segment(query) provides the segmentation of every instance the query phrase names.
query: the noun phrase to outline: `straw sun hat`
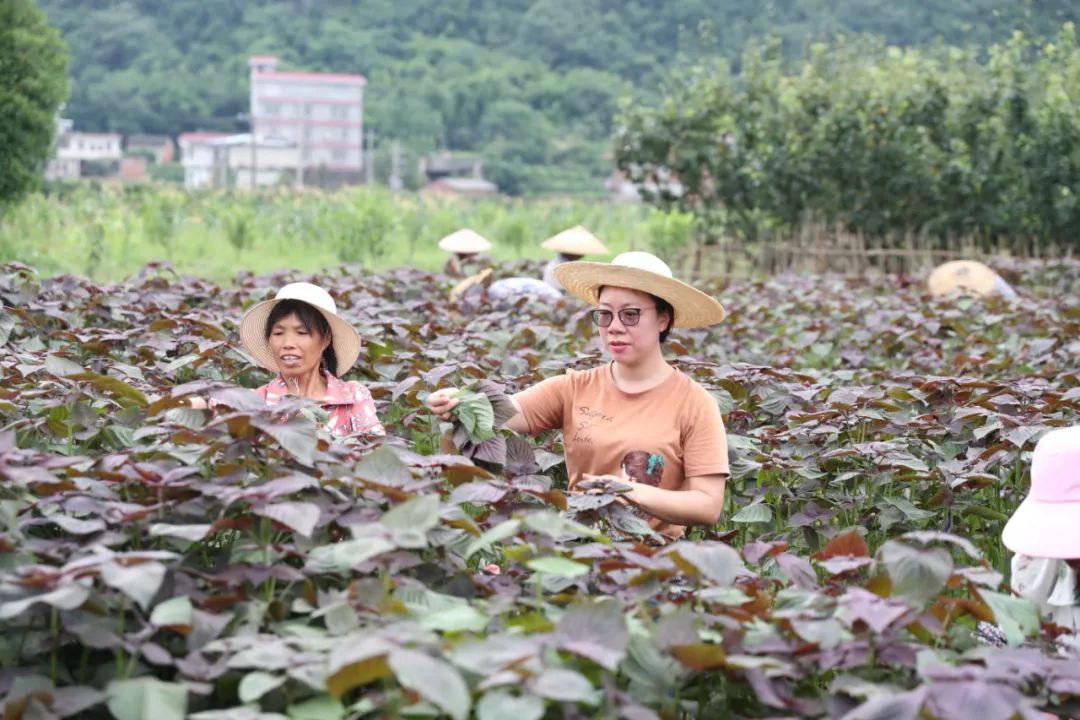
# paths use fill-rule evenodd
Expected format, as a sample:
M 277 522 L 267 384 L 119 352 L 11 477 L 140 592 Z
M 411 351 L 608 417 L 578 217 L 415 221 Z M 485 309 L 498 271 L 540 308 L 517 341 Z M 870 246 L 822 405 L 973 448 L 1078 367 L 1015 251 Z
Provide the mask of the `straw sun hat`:
M 687 328 L 709 326 L 720 322 L 725 316 L 724 308 L 716 299 L 684 282 L 674 279 L 668 265 L 650 252 L 633 251 L 620 254 L 609 263 L 582 262 L 570 262 L 559 265 L 554 271 L 556 278 L 568 292 L 590 304 L 599 304 L 599 290 L 606 285 L 642 291 L 666 300 L 675 310 L 674 327 Z
M 1039 440 L 1034 450 L 1031 467 L 1031 487 L 1029 493 L 1010 518 L 1002 533 L 1003 544 L 1014 552 L 1032 557 L 1056 559 L 1080 559 L 1080 535 L 1075 531 L 1080 524 L 1080 425 L 1050 431 Z
M 563 254 L 580 256 L 591 255 L 610 255 L 610 252 L 597 237 L 580 224 L 561 232 L 540 244 L 543 248 Z
M 288 284 L 280 289 L 274 299 L 261 302 L 249 309 L 240 323 L 240 337 L 243 345 L 260 366 L 275 372 L 279 372 L 279 366 L 266 338 L 265 325 L 273 309 L 282 300 L 297 300 L 309 304 L 327 320 L 332 333 L 332 345 L 337 361 L 338 377 L 350 369 L 359 357 L 362 342 L 357 331 L 337 314 L 335 302 L 327 291 L 311 283 L 300 282 Z
M 928 287 L 933 296 L 942 296 L 954 293 L 984 297 L 994 294 L 999 289 L 999 277 L 992 269 L 979 262 L 968 260 L 959 260 L 945 263 L 934 269 L 927 281 Z
M 441 239 L 438 244 L 439 248 L 448 252 L 470 254 L 485 252 L 491 249 L 493 243 L 471 229 L 466 228 L 457 231 Z

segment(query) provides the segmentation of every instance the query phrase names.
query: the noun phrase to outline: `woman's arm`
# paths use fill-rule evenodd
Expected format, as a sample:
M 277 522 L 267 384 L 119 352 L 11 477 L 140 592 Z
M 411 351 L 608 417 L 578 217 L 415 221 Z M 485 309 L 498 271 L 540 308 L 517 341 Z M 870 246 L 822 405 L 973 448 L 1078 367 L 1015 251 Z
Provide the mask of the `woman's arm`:
M 714 475 L 690 477 L 685 479 L 683 488 L 676 490 L 662 489 L 641 483 L 631 482 L 632 489 L 622 496 L 645 512 L 666 522 L 679 525 L 698 525 L 711 526 L 719 520 L 723 510 L 727 475 L 718 474 Z

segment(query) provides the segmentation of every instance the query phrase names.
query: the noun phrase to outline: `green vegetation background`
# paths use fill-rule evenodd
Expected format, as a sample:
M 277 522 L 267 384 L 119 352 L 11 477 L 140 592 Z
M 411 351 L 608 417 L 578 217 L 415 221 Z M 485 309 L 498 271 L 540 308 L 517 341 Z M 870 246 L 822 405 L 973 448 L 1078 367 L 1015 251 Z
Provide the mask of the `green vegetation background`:
M 722 55 L 736 63 L 748 39 L 772 33 L 783 39 L 789 55 L 802 56 L 809 42 L 842 34 L 871 32 L 899 45 L 947 44 L 986 47 L 1020 29 L 1037 36 L 1053 36 L 1063 22 L 1080 18 L 1075 0 L 1020 2 L 1005 0 L 833 0 L 726 0 L 665 2 L 638 0 L 261 0 L 171 0 L 43 0 L 39 2 L 71 48 L 71 96 L 65 111 L 83 129 L 177 134 L 192 129 L 241 130 L 234 117 L 247 109 L 247 55 L 275 52 L 287 67 L 363 72 L 369 79 L 365 117 L 384 139 L 402 140 L 411 156 L 441 147 L 484 154 L 489 175 L 511 194 L 542 192 L 595 192 L 611 165 L 610 142 L 620 97 L 655 101 L 668 75 L 682 64 Z M 376 167 L 385 170 L 385 158 L 377 157 Z

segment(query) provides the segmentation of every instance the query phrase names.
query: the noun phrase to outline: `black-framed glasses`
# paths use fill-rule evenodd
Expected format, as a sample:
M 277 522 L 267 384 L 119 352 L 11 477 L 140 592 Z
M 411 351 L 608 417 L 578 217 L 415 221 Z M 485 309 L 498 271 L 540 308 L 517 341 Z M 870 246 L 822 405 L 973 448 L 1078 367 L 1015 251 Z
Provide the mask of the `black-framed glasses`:
M 651 309 L 655 309 L 655 307 L 645 308 L 637 308 L 631 307 L 620 309 L 617 313 L 621 324 L 628 327 L 637 325 L 640 320 L 641 314 L 644 310 Z M 590 312 L 591 319 L 594 324 L 600 327 L 605 328 L 609 327 L 613 321 L 615 313 L 609 310 L 601 309 L 595 309 Z

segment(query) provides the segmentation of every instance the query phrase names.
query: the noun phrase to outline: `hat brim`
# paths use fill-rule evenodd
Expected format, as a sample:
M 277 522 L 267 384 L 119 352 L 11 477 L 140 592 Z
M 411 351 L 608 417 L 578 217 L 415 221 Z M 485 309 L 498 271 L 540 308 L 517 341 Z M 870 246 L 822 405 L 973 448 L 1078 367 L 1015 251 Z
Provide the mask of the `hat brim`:
M 642 269 L 605 263 L 585 262 L 569 262 L 561 264 L 554 269 L 555 277 L 567 292 L 590 304 L 598 305 L 600 288 L 608 286 L 622 287 L 648 293 L 666 300 L 675 310 L 674 327 L 681 328 L 705 327 L 721 322 L 726 314 L 722 305 L 713 297 L 681 281 Z
M 260 366 L 273 372 L 281 372 L 265 334 L 266 322 L 275 306 L 285 299 L 272 299 L 258 303 L 247 311 L 241 320 L 239 332 L 242 344 Z M 344 319 L 313 304 L 307 303 L 326 319 L 330 327 L 332 338 L 331 342 L 337 361 L 337 376 L 342 376 L 355 364 L 361 352 L 362 344 L 359 333 Z
M 1031 557 L 1055 559 L 1080 559 L 1080 534 L 1076 533 L 1080 512 L 1080 502 L 1044 502 L 1028 497 L 1019 506 L 1006 524 L 1002 534 L 1002 542 L 1011 551 Z

